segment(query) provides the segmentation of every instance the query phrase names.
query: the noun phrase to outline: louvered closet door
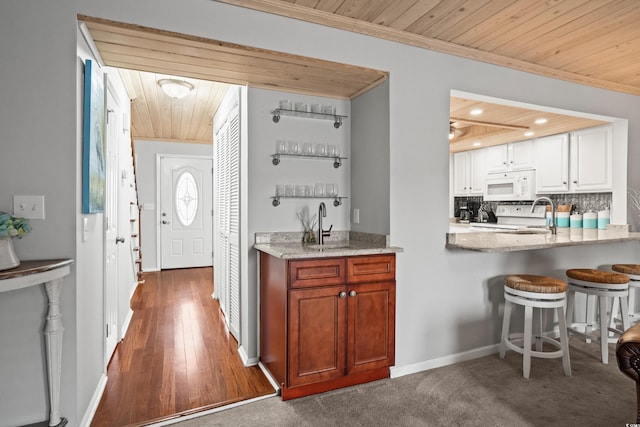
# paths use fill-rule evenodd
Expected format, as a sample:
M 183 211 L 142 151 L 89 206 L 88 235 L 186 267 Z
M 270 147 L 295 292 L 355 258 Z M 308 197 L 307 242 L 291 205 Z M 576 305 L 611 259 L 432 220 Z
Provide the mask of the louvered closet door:
M 229 119 L 229 217 L 228 215 L 229 226 L 229 312 L 227 317 L 229 329 L 234 336 L 239 337 L 240 321 L 240 254 L 239 250 L 240 242 L 240 146 L 239 112 L 237 105 L 233 110 Z
M 237 103 L 231 110 L 215 134 L 216 175 L 216 222 L 216 239 L 214 255 L 215 294 L 219 301 L 230 331 L 235 337 L 239 337 L 240 321 L 240 254 L 239 250 L 240 236 L 240 196 L 240 130 L 239 109 Z

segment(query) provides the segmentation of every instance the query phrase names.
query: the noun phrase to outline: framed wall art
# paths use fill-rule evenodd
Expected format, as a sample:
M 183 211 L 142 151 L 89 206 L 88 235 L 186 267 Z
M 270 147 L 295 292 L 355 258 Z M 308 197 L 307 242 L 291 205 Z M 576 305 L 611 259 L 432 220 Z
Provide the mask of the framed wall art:
M 82 204 L 82 212 L 87 214 L 104 212 L 105 200 L 105 154 L 104 147 L 106 103 L 104 79 L 104 74 L 96 63 L 91 60 L 87 59 L 85 63 L 84 80 L 83 125 Z

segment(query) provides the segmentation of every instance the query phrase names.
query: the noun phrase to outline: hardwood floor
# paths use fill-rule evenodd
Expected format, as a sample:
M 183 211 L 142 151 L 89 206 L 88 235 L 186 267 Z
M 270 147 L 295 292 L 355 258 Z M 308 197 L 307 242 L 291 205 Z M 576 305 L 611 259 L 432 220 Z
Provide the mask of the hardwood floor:
M 135 426 L 212 408 L 273 393 L 274 389 L 257 366 L 246 368 L 242 363 L 237 351 L 237 342 L 228 332 L 217 301 L 211 297 L 213 286 L 211 267 L 203 268 L 169 270 L 144 274 L 145 283 L 139 285 L 130 303 L 134 313 L 126 336 L 118 345 L 108 367 L 108 383 L 91 425 L 97 427 Z

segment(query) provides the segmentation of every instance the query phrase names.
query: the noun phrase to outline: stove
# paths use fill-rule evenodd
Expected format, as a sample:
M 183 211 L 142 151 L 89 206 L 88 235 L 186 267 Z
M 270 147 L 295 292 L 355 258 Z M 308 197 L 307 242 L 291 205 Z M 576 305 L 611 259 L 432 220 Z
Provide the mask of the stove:
M 531 204 L 526 205 L 498 205 L 495 214 L 497 218 L 497 223 L 473 223 L 471 228 L 477 231 L 488 231 L 515 230 L 534 227 L 546 227 L 546 205 L 537 205 L 532 213 L 531 210 Z

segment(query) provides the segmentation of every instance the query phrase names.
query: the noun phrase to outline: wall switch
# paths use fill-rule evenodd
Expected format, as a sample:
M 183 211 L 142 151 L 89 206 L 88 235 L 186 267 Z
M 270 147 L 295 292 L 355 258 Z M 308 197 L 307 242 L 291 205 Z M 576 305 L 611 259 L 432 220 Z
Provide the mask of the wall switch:
M 358 210 L 357 208 L 353 210 L 353 223 L 355 224 L 359 224 L 359 208 Z
M 44 202 L 44 196 L 35 196 L 15 195 L 13 198 L 13 208 L 15 216 L 27 219 L 45 219 Z

